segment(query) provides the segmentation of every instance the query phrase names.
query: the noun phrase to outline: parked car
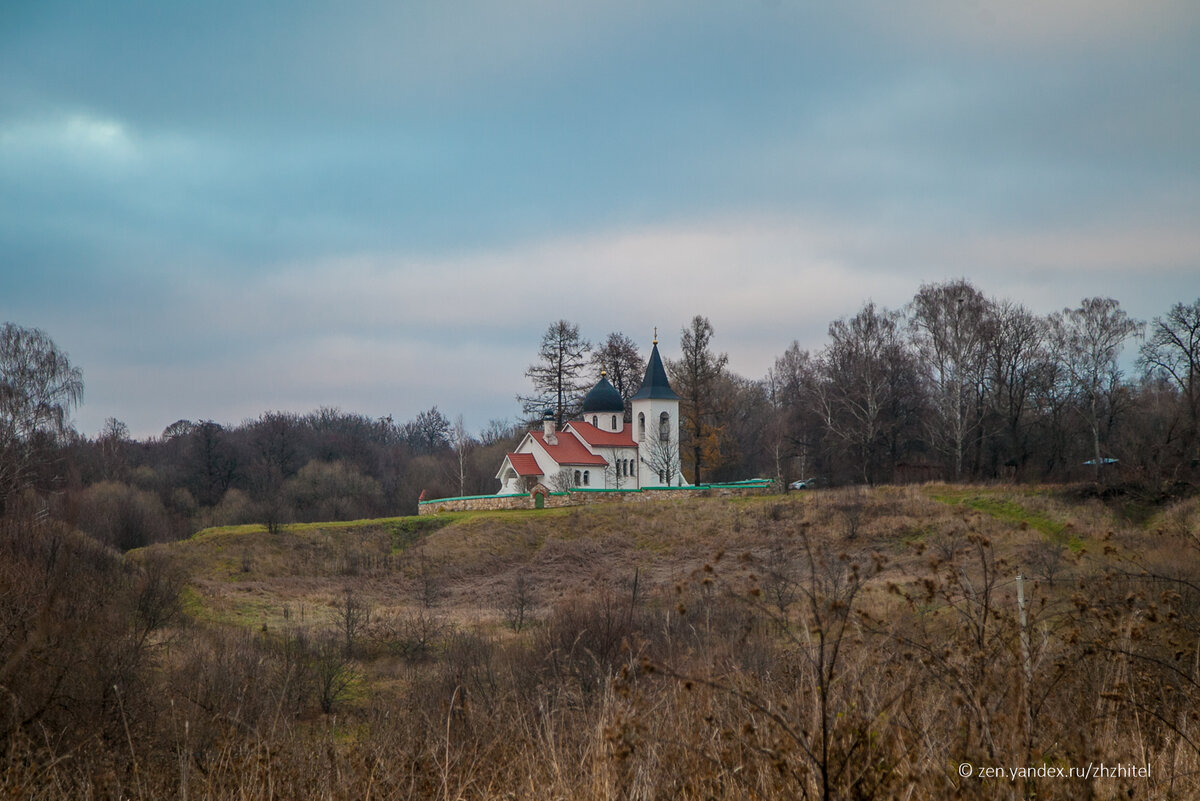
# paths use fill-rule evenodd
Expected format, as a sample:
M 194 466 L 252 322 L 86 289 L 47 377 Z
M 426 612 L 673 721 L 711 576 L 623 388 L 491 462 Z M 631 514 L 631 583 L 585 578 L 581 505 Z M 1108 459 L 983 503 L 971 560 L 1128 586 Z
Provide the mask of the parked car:
M 815 486 L 816 478 L 808 478 L 810 479 L 798 480 L 789 484 L 789 489 L 794 490 L 800 490 L 812 488 Z

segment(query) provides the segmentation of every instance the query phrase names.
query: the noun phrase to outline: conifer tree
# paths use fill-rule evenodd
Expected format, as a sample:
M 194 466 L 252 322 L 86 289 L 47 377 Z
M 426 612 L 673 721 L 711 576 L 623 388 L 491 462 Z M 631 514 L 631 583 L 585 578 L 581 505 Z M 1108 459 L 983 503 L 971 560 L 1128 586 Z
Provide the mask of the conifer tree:
M 579 411 L 583 394 L 589 386 L 584 372 L 591 349 L 590 343 L 581 337 L 578 325 L 560 319 L 549 326 L 543 336 L 538 353 L 538 361 L 528 368 L 526 375 L 533 383 L 534 395 L 518 397 L 524 413 L 531 418 L 540 418 L 545 409 L 552 409 L 558 428 Z

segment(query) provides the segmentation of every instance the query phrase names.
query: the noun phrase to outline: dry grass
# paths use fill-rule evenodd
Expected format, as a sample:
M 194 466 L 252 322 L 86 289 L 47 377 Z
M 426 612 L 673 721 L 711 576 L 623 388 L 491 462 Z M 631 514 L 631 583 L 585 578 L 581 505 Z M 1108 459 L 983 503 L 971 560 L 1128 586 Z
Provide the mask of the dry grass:
M 583 508 L 546 514 L 454 515 L 434 523 L 380 521 L 355 527 L 302 527 L 283 532 L 219 531 L 156 551 L 188 571 L 190 623 L 161 630 L 136 703 L 109 709 L 109 725 L 57 730 L 41 724 L 10 729 L 0 790 L 16 797 L 558 799 L 743 798 L 1188 798 L 1200 793 L 1200 565 L 1195 501 L 1166 510 L 1143 531 L 1124 523 L 1098 503 L 1073 503 L 1051 488 L 931 487 L 824 491 L 780 497 Z M 956 771 L 961 762 L 1006 767 L 1150 764 L 1149 779 L 963 780 Z M 371 611 L 371 620 L 348 641 L 333 637 L 349 593 Z M 530 620 L 517 632 L 510 613 L 518 586 Z M 1017 605 L 1016 573 L 1024 573 L 1025 625 Z

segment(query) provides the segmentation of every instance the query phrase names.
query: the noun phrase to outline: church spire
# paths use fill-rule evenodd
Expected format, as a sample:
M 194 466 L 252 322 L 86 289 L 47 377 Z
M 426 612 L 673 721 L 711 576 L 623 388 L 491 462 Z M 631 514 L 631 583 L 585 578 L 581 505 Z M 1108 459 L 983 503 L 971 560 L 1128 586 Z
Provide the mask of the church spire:
M 655 336 L 645 375 L 640 388 L 636 394 L 632 396 L 631 400 L 644 399 L 656 399 L 679 400 L 679 396 L 671 389 L 657 345 L 657 332 L 655 328 Z

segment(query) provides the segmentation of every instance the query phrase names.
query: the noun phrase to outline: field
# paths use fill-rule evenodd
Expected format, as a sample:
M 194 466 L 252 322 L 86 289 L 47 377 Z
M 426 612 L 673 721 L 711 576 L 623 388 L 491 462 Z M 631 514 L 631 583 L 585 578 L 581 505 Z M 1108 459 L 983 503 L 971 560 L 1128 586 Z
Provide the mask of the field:
M 87 639 L 86 652 L 113 669 L 66 680 L 73 694 L 96 699 L 69 715 L 45 710 L 34 725 L 8 726 L 7 767 L 0 788 L 14 797 L 341 798 L 1192 798 L 1200 794 L 1200 508 L 1195 499 L 1136 513 L 1073 488 L 928 486 L 815 491 L 774 497 L 687 501 L 295 525 L 273 534 L 254 526 L 207 529 L 182 542 L 134 552 L 125 565 L 134 629 L 114 638 L 126 651 Z M 30 652 L 51 663 L 50 635 L 30 635 L 36 645 L 5 662 L 0 678 L 35 669 Z M 85 639 L 114 615 L 70 631 Z

